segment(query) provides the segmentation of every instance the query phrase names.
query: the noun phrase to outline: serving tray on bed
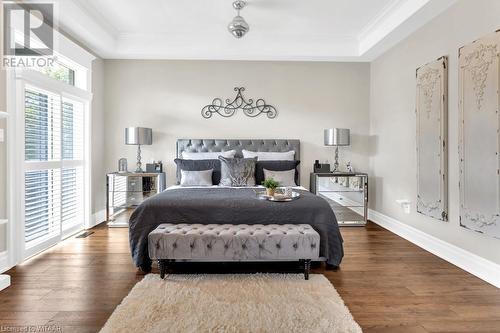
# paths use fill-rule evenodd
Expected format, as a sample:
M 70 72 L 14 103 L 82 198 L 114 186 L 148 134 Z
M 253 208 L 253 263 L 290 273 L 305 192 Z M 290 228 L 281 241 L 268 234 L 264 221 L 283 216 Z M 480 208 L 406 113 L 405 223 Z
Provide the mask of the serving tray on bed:
M 297 199 L 300 198 L 300 193 L 298 192 L 293 191 L 291 197 L 287 197 L 281 194 L 276 195 L 274 196 L 270 196 L 266 195 L 266 192 L 261 191 L 263 192 L 256 192 L 256 195 L 258 199 L 276 202 L 289 202 Z

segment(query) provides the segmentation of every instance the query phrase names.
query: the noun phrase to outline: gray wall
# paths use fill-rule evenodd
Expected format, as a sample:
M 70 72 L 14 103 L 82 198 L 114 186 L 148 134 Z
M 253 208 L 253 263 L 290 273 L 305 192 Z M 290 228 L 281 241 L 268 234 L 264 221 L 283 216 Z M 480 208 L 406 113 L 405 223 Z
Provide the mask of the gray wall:
M 152 127 L 154 136 L 153 145 L 143 147 L 143 163 L 154 159 L 163 161 L 166 167 L 168 186 L 174 183 L 175 142 L 177 138 L 300 138 L 302 145 L 301 184 L 308 187 L 310 170 L 315 159 L 333 161 L 333 149 L 323 146 L 323 129 L 330 127 L 350 127 L 353 133 L 352 146 L 342 151 L 345 160 L 351 160 L 354 167 L 360 170 L 368 170 L 368 157 L 365 149 L 369 125 L 369 65 L 364 63 L 246 62 L 214 61 L 167 61 L 105 60 L 105 133 L 106 171 L 116 170 L 118 158 L 127 157 L 130 169 L 134 170 L 136 158 L 136 146 L 124 146 L 124 128 L 130 126 Z M 275 120 L 263 116 L 249 119 L 240 112 L 231 118 L 214 116 L 210 119 L 201 118 L 201 108 L 217 97 L 234 98 L 234 86 L 243 86 L 247 89 L 244 94 L 247 98 L 263 98 L 278 109 L 279 115 Z
M 371 185 L 370 205 L 372 209 L 401 221 L 424 232 L 495 262 L 500 264 L 500 241 L 459 227 L 459 182 L 458 137 L 458 48 L 500 28 L 500 0 L 462 0 L 438 17 L 372 63 L 371 68 L 370 129 L 376 152 L 370 161 Z M 449 222 L 441 222 L 416 213 L 415 208 L 416 194 L 415 111 L 415 72 L 416 68 L 443 55 L 449 55 Z M 412 201 L 412 212 L 407 216 L 396 203 L 395 199 L 408 199 Z

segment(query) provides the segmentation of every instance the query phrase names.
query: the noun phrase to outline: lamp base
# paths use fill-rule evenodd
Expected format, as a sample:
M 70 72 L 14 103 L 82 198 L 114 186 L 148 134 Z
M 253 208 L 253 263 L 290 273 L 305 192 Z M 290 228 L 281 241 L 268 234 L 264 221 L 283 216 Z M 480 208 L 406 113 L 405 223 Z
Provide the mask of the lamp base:
M 334 163 L 332 172 L 334 172 L 338 171 L 339 163 L 338 164 L 339 156 L 339 150 L 338 146 L 335 146 L 335 161 Z
M 134 171 L 137 173 L 142 173 L 144 172 L 142 168 L 141 157 L 141 149 L 140 145 L 138 145 L 137 156 L 137 161 L 136 166 L 137 164 L 137 169 Z

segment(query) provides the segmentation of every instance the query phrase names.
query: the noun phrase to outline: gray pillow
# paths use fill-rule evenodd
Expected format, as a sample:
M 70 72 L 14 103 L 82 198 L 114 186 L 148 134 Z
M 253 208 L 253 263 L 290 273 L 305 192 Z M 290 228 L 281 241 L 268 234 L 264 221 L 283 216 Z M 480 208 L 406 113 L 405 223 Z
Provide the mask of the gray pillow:
M 221 175 L 221 163 L 218 159 L 200 160 L 186 160 L 178 158 L 174 160 L 177 166 L 177 175 L 176 173 L 177 180 L 177 184 L 180 184 L 181 178 L 181 170 L 192 171 L 199 171 L 213 169 L 212 182 L 214 185 L 218 185 L 220 181 Z
M 299 179 L 299 174 L 297 168 L 300 162 L 301 161 L 257 161 L 256 166 L 256 184 L 260 186 L 265 179 L 264 173 L 264 169 L 274 171 L 278 171 L 295 170 L 295 177 L 294 179 L 296 184 L 300 184 Z
M 209 186 L 213 185 L 212 180 L 212 175 L 213 171 L 211 168 L 210 170 L 196 171 L 191 171 L 181 170 L 181 179 L 180 186 Z
M 239 187 L 250 186 L 255 186 L 255 167 L 257 158 L 232 158 L 218 157 L 221 162 L 221 178 L 220 185 L 223 186 Z
M 283 171 L 275 171 L 264 169 L 264 173 L 265 179 L 270 178 L 272 178 L 279 183 L 279 186 L 298 186 L 295 182 L 295 169 Z

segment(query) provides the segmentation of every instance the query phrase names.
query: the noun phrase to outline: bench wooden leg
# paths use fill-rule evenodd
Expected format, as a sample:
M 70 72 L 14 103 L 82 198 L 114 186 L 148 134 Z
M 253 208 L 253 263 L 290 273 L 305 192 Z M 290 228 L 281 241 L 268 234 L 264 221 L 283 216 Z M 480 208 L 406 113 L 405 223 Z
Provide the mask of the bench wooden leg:
M 309 280 L 309 275 L 310 271 L 311 261 L 310 259 L 305 259 L 304 262 L 304 274 L 305 280 Z
M 167 260 L 163 259 L 159 259 L 158 261 L 158 265 L 160 272 L 160 278 L 163 279 L 164 279 L 166 273 L 167 267 Z

